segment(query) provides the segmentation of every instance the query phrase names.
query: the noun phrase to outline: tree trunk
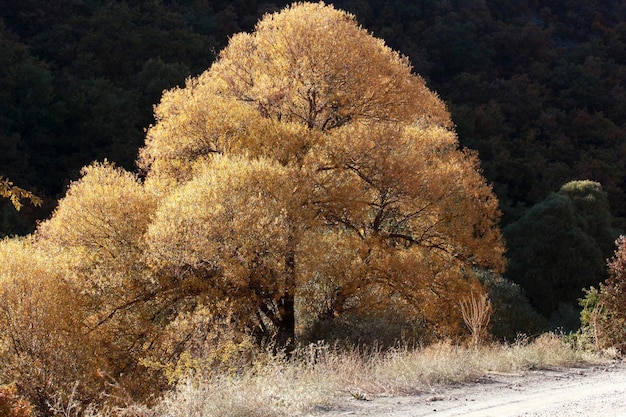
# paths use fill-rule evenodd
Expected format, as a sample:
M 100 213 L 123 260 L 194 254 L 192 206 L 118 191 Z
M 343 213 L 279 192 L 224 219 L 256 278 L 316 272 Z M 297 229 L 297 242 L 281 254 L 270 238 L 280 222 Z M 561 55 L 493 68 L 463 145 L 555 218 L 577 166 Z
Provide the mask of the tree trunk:
M 289 356 L 293 351 L 295 347 L 295 303 L 294 296 L 296 287 L 295 254 L 295 248 L 296 244 L 293 231 L 290 233 L 288 245 L 290 250 L 287 252 L 285 261 L 285 280 L 286 288 L 278 303 L 279 317 L 279 322 L 277 326 L 277 331 L 276 338 L 277 348 L 283 350 Z
M 285 354 L 289 356 L 293 351 L 295 347 L 295 306 L 293 293 L 289 291 L 286 291 L 279 301 L 279 320 L 276 324 L 277 330 L 275 342 L 276 342 L 276 352 L 284 351 Z

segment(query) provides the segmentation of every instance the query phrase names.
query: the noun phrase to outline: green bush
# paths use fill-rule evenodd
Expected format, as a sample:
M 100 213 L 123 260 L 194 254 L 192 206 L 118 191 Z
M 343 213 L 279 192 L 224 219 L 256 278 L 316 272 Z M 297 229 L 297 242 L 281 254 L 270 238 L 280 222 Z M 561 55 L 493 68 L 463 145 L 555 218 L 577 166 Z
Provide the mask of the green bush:
M 480 272 L 478 275 L 488 294 L 493 307 L 493 313 L 490 321 L 489 332 L 496 340 L 503 341 L 512 342 L 516 340 L 519 334 L 523 334 L 532 336 L 540 333 L 546 329 L 548 324 L 546 319 L 541 316 L 531 305 L 523 290 L 519 285 L 504 278 L 500 275 L 484 272 Z
M 535 309 L 545 317 L 550 319 L 552 326 L 575 331 L 579 323 L 572 324 L 572 317 L 578 317 L 576 300 L 583 296 L 582 289 L 598 284 L 607 278 L 605 259 L 611 255 L 612 245 L 619 232 L 612 228 L 613 218 L 609 210 L 607 196 L 599 183 L 591 181 L 572 181 L 562 186 L 558 193 L 551 194 L 543 201 L 532 207 L 523 217 L 506 227 L 503 231 L 508 247 L 509 266 L 505 276 L 522 287 Z

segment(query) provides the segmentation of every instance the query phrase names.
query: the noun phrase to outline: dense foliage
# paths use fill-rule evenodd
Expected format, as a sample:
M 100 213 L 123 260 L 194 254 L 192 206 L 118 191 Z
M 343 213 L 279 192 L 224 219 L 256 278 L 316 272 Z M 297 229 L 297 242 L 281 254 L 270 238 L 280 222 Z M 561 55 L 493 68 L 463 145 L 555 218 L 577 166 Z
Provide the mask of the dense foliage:
M 590 339 L 594 346 L 599 349 L 606 348 L 616 348 L 622 353 L 626 352 L 626 236 L 621 236 L 615 241 L 616 249 L 612 258 L 608 260 L 609 276 L 607 280 L 600 285 L 599 289 L 592 287 L 586 291 L 585 297 L 580 300 L 583 307 L 581 318 L 583 326 L 581 333 L 583 340 Z
M 267 343 L 289 355 L 300 336 L 321 322 L 328 323 L 339 317 L 393 317 L 414 327 L 413 342 L 467 336 L 459 303 L 469 296 L 487 297 L 475 271 L 500 274 L 505 264 L 497 198 L 481 174 L 476 153 L 460 147 L 444 102 L 412 71 L 407 59 L 357 25 L 353 15 L 322 4 L 298 4 L 262 18 L 252 33 L 235 34 L 210 68 L 181 87 L 166 91 L 155 109 L 156 121 L 148 130 L 138 160 L 142 177 L 106 161 L 85 167 L 79 180 L 72 182 L 51 217 L 29 237 L 5 239 L 0 245 L 0 382 L 13 380 L 40 412 L 50 414 L 54 396 L 71 396 L 85 404 L 104 391 L 111 403 L 151 398 L 198 363 L 220 366 L 221 357 L 245 357 L 246 347 Z
M 612 217 L 609 211 L 607 197 L 599 183 L 588 181 L 574 181 L 564 185 L 558 192 L 550 195 L 543 201 L 535 205 L 521 218 L 504 229 L 504 234 L 510 249 L 508 253 L 509 264 L 506 276 L 524 288 L 532 304 L 546 317 L 551 319 L 555 325 L 564 326 L 570 331 L 578 328 L 577 320 L 578 314 L 574 309 L 577 305 L 577 299 L 584 295 L 581 289 L 597 284 L 607 278 L 605 261 L 612 253 L 614 241 L 619 232 L 612 228 Z M 574 321 L 567 323 L 573 317 Z

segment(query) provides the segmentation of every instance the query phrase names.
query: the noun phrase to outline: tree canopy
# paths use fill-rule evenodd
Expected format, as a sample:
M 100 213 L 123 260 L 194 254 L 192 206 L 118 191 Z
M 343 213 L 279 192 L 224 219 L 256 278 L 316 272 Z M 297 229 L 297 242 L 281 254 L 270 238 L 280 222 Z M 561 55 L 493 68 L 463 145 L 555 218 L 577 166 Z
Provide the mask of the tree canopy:
M 159 209 L 146 239 L 162 273 L 205 277 L 207 283 L 223 291 L 233 284 L 232 296 L 241 295 L 250 312 L 258 327 L 265 328 L 267 320 L 288 338 L 293 338 L 295 297 L 303 286 L 327 287 L 328 283 L 311 284 L 311 280 L 332 279 L 333 300 L 328 307 L 336 315 L 351 305 L 358 306 L 363 290 L 381 301 L 395 296 L 416 301 L 425 321 L 440 322 L 435 305 L 447 304 L 470 287 L 470 266 L 502 269 L 502 245 L 498 227 L 497 200 L 479 172 L 475 154 L 460 149 L 443 102 L 426 87 L 422 78 L 413 74 L 407 60 L 359 27 L 349 14 L 322 4 L 297 4 L 280 13 L 266 16 L 251 34 L 235 35 L 210 70 L 188 81 L 186 87 L 168 91 L 156 109 L 157 123 L 150 128 L 138 162 L 147 174 L 146 185 L 170 195 Z M 341 271 L 339 276 L 322 276 L 321 249 L 336 253 L 350 269 Z

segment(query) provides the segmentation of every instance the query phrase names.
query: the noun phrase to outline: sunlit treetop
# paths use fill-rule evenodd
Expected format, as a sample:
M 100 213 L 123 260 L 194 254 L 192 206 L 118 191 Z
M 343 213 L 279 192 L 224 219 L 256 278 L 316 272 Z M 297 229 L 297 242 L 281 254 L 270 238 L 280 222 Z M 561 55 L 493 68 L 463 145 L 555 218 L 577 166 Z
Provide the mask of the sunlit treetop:
M 450 119 L 445 107 L 435 94 L 428 90 L 420 77 L 412 73 L 408 59 L 387 47 L 382 40 L 374 37 L 357 25 L 354 16 L 321 3 L 295 4 L 281 13 L 266 16 L 257 26 L 254 33 L 234 36 L 214 67 L 206 76 L 227 94 L 242 100 L 254 102 L 262 113 L 275 119 L 304 124 L 310 128 L 326 130 L 341 126 L 349 122 L 364 120 L 401 122 L 423 122 L 450 125 Z
M 363 123 L 394 123 L 451 128 L 450 115 L 437 95 L 429 90 L 421 77 L 412 73 L 408 60 L 357 25 L 354 16 L 322 3 L 294 4 L 280 13 L 266 15 L 259 23 L 254 32 L 234 35 L 213 66 L 197 78 L 188 79 L 186 87 L 167 91 L 155 111 L 157 123 L 149 129 L 146 145 L 140 152 L 139 166 L 155 175 L 167 174 L 182 179 L 189 173 L 189 162 L 212 153 L 246 152 L 250 156 L 264 155 L 282 162 L 299 161 L 319 142 L 333 140 L 331 135 L 320 135 L 347 125 Z

